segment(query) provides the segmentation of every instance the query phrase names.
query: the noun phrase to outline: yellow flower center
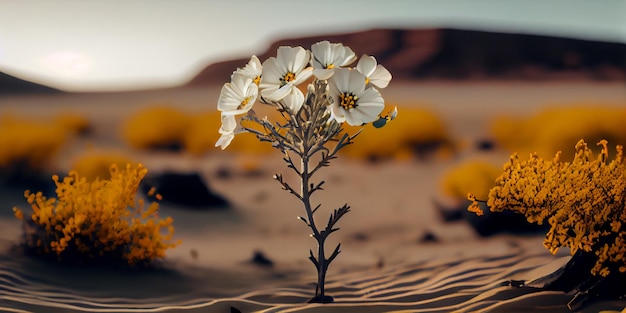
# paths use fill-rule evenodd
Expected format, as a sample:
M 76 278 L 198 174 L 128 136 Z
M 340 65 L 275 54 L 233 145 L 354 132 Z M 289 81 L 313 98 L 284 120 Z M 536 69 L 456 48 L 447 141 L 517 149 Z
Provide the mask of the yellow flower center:
M 261 76 L 259 75 L 260 76 L 256 76 L 253 80 L 253 81 L 257 86 L 259 85 L 261 80 Z
M 334 64 L 329 64 L 325 67 L 328 69 L 333 69 L 335 67 Z
M 250 101 L 252 97 L 250 96 L 242 100 L 240 104 L 237 108 L 238 110 L 241 109 L 245 108 L 250 102 Z
M 369 84 L 370 80 L 369 77 L 366 77 L 365 82 L 366 85 Z
M 296 77 L 296 74 L 291 72 L 287 72 L 281 79 L 280 77 L 281 85 L 282 86 L 283 86 L 289 82 L 294 81 Z
M 339 105 L 346 110 L 352 109 L 357 107 L 358 105 L 357 106 L 358 97 L 355 95 L 351 93 L 343 93 L 339 95 L 340 102 Z

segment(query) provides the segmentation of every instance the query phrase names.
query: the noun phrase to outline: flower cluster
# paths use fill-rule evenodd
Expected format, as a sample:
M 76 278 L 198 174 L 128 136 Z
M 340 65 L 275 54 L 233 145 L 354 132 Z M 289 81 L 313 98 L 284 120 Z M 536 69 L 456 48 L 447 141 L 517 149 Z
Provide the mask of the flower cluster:
M 176 246 L 177 242 L 171 242 L 174 230 L 172 217 L 162 219 L 158 218 L 158 203 L 152 202 L 146 209 L 143 199 L 135 200 L 139 184 L 148 172 L 141 164 L 132 168 L 129 164 L 121 171 L 114 164 L 110 169 L 110 179 L 89 181 L 74 171 L 61 180 L 57 175 L 53 176 L 57 197 L 47 198 L 41 192 L 33 193 L 27 190 L 25 196 L 32 209 L 30 220 L 25 221 L 24 245 L 39 254 L 56 256 L 58 260 L 85 262 L 103 260 L 124 261 L 131 265 L 146 263 L 157 258 L 164 257 L 166 249 Z M 15 216 L 21 220 L 25 217 L 24 211 L 14 207 Z
M 529 222 L 541 224 L 547 220 L 551 227 L 543 243 L 554 254 L 561 247 L 569 247 L 572 255 L 579 251 L 595 253 L 597 261 L 591 270 L 591 274 L 605 277 L 614 271 L 626 273 L 626 173 L 622 147 L 618 145 L 616 157 L 609 162 L 607 141 L 603 140 L 598 143 L 603 148 L 596 158 L 582 139 L 576 146 L 576 154 L 572 162 L 562 162 L 558 153 L 553 160 L 544 160 L 533 153 L 528 161 L 520 161 L 516 153 L 504 167 L 504 172 L 496 181 L 496 186 L 490 190 L 487 203 L 491 211 L 497 212 L 509 210 L 524 214 Z M 468 209 L 480 215 L 482 212 L 474 195 L 468 195 L 473 202 Z
M 221 114 L 222 125 L 218 132 L 222 135 L 215 145 L 224 149 L 230 144 L 235 134 L 247 130 L 239 125 L 235 116 L 248 113 L 259 98 L 262 103 L 274 105 L 278 110 L 297 115 L 305 102 L 305 96 L 298 86 L 307 81 L 313 76 L 316 81 L 323 81 L 327 84 L 329 99 L 328 111 L 330 118 L 338 123 L 346 122 L 350 125 L 360 125 L 378 121 L 382 124 L 396 115 L 392 115 L 381 119 L 380 114 L 384 108 L 384 99 L 375 87 L 382 88 L 386 87 L 391 79 L 391 74 L 371 56 L 363 55 L 360 59 L 355 68 L 345 68 L 357 59 L 355 52 L 341 44 L 323 41 L 312 45 L 310 51 L 303 48 L 282 46 L 278 48 L 277 57 L 270 57 L 261 64 L 260 60 L 254 55 L 245 67 L 238 69 L 232 74 L 230 82 L 225 84 L 221 91 L 217 106 Z
M 351 135 L 342 131 L 343 122 L 353 126 L 371 123 L 378 129 L 396 117 L 396 110 L 384 117 L 379 116 L 384 108 L 384 100 L 377 89 L 386 87 L 392 75 L 372 57 L 363 55 L 355 68 L 345 68 L 357 59 L 354 52 L 341 44 L 323 41 L 312 45 L 311 52 L 301 47 L 278 47 L 277 57 L 271 57 L 262 64 L 254 55 L 246 66 L 235 71 L 231 77 L 231 81 L 223 86 L 217 106 L 221 114 L 222 125 L 218 132 L 222 135 L 215 145 L 225 149 L 237 133 L 247 131 L 253 133 L 262 142 L 269 142 L 284 155 L 283 159 L 300 179 L 300 188 L 293 188 L 279 173 L 273 176 L 283 189 L 295 196 L 302 204 L 306 214 L 298 218 L 311 229 L 311 237 L 317 241 L 317 254 L 310 250 L 309 259 L 317 269 L 318 275 L 315 296 L 310 302 L 332 303 L 333 298 L 325 294 L 325 279 L 329 264 L 340 254 L 340 244 L 328 255 L 324 246 L 328 236 L 339 229 L 335 225 L 351 208 L 346 204 L 332 212 L 325 227 L 318 227 L 314 215 L 321 206 L 311 204 L 311 195 L 323 189 L 324 181 L 312 182 L 312 176 L 320 169 L 328 165 L 340 150 L 353 142 L 358 133 Z M 258 118 L 251 108 L 258 99 L 280 113 L 281 121 L 271 121 L 267 118 Z M 297 87 L 313 78 L 308 86 L 306 95 Z M 238 122 L 236 115 L 246 115 Z M 251 122 L 252 126 L 242 124 L 241 121 Z

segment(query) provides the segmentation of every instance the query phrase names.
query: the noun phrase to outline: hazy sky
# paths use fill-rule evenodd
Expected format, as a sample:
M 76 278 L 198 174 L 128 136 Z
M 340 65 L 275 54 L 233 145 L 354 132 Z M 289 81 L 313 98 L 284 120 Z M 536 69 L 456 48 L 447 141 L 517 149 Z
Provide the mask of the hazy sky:
M 0 71 L 67 90 L 81 91 L 100 90 L 117 90 L 176 85 L 188 80 L 202 67 L 212 62 L 263 52 L 272 40 L 299 35 L 333 33 L 383 27 L 460 27 L 472 29 L 545 34 L 626 42 L 626 0 L 523 0 L 319 0 L 301 1 L 297 0 L 145 1 L 57 1 L 0 0 Z

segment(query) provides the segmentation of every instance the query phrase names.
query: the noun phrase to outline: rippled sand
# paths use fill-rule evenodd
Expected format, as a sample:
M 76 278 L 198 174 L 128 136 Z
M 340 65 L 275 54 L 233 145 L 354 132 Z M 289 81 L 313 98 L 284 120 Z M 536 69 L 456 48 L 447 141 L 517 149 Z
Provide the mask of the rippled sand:
M 19 241 L 20 225 L 12 216 L 10 208 L 14 205 L 25 207 L 20 190 L 10 187 L 0 190 L 3 208 L 0 212 L 0 312 L 234 312 L 233 308 L 244 312 L 566 312 L 571 295 L 542 291 L 534 287 L 514 288 L 502 283 L 511 280 L 532 281 L 549 273 L 568 260 L 567 250 L 552 256 L 542 245 L 542 236 L 499 235 L 482 240 L 464 223 L 443 223 L 432 201 L 441 197 L 437 179 L 451 166 L 469 158 L 480 157 L 504 163 L 509 156 L 504 153 L 482 153 L 472 149 L 471 142 L 487 134 L 487 120 L 499 113 L 525 114 L 538 110 L 546 103 L 565 103 L 584 100 L 621 101 L 626 95 L 622 85 L 610 84 L 448 84 L 440 83 L 411 86 L 401 84 L 384 92 L 387 101 L 401 106 L 423 104 L 438 112 L 447 124 L 453 137 L 465 144 L 458 155 L 426 161 L 412 160 L 371 164 L 342 157 L 320 174 L 327 187 L 315 200 L 323 203 L 322 215 L 347 202 L 353 209 L 340 223 L 341 230 L 331 237 L 330 246 L 341 241 L 342 252 L 330 268 L 327 290 L 337 301 L 332 304 L 305 304 L 314 291 L 315 270 L 307 259 L 308 250 L 316 247 L 304 225 L 295 219 L 303 209 L 270 178 L 273 173 L 289 173 L 278 156 L 250 157 L 215 151 L 202 158 L 170 153 L 134 153 L 153 173 L 165 170 L 200 171 L 214 190 L 226 197 L 233 206 L 225 210 L 194 210 L 164 203 L 159 214 L 174 216 L 177 238 L 184 240 L 154 269 L 140 271 L 70 267 L 30 258 L 15 252 L 12 247 Z M 216 102 L 217 90 L 194 89 L 118 94 L 0 97 L 0 111 L 41 116 L 64 110 L 83 112 L 95 118 L 97 123 L 91 142 L 119 148 L 116 131 L 127 112 L 155 103 L 174 103 L 192 110 L 205 110 Z M 605 309 L 622 310 L 626 305 L 624 301 L 598 303 L 584 308 L 584 312 L 598 312 Z M 79 142 L 58 159 L 58 166 L 65 170 L 70 156 L 83 148 L 88 142 Z M 253 264 L 250 260 L 257 249 L 275 263 L 270 267 Z M 256 161 L 261 175 L 246 175 L 238 170 L 241 164 Z M 440 240 L 436 243 L 420 243 L 419 239 L 428 231 Z M 219 170 L 232 169 L 234 176 L 220 179 Z

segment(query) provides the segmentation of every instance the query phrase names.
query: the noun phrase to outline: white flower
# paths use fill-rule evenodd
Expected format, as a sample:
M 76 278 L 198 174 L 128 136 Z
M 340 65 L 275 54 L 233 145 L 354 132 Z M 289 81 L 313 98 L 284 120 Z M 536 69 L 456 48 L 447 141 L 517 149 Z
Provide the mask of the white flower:
M 364 75 L 366 76 L 366 83 L 369 84 L 370 83 L 375 86 L 381 88 L 385 88 L 389 83 L 392 77 L 391 73 L 383 66 L 378 64 L 375 58 L 367 55 L 363 55 L 357 64 L 356 69 Z
M 251 78 L 256 85 L 259 85 L 261 79 L 262 71 L 262 65 L 260 61 L 256 55 L 253 55 L 248 63 L 242 68 L 238 68 L 233 74 L 237 73 L 247 78 Z M 231 78 L 232 80 L 232 75 Z
M 341 123 L 345 121 L 350 125 L 354 126 L 372 122 L 378 119 L 384 107 L 384 101 L 378 90 L 366 86 L 366 77 L 358 71 L 352 70 L 345 68 L 336 69 L 329 81 L 329 94 L 333 101 L 331 105 L 331 115 L 337 122 Z
M 312 73 L 312 68 L 307 68 L 310 58 L 310 52 L 301 47 L 292 47 L 282 46 L 278 48 L 277 56 L 268 58 L 263 64 L 264 73 L 263 73 L 260 86 L 261 90 L 261 96 L 265 99 L 271 101 L 278 101 L 292 92 L 292 89 L 298 89 L 295 87 L 308 79 Z
M 342 67 L 353 63 L 356 59 L 355 53 L 348 47 L 343 46 L 341 43 L 331 43 L 328 41 L 321 41 L 311 46 L 312 57 L 311 58 L 311 64 L 314 68 L 313 73 L 319 80 L 326 80 L 331 77 L 335 68 Z
M 291 92 L 286 96 L 282 99 L 281 98 L 280 102 L 283 106 L 284 107 L 288 108 L 292 113 L 297 113 L 303 105 L 305 97 L 304 96 L 302 92 L 297 88 L 292 88 Z
M 251 78 L 250 78 L 238 73 L 234 73 L 230 83 L 227 83 L 222 87 L 217 106 L 219 111 L 226 115 L 236 115 L 245 113 L 249 111 L 256 100 L 258 95 L 258 87 Z
M 219 147 L 223 150 L 230 144 L 233 139 L 235 134 L 235 130 L 237 126 L 237 123 L 234 115 L 221 115 L 221 120 L 222 124 L 219 130 L 221 136 L 216 143 L 214 147 Z

